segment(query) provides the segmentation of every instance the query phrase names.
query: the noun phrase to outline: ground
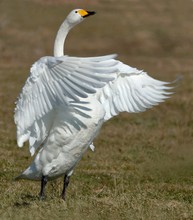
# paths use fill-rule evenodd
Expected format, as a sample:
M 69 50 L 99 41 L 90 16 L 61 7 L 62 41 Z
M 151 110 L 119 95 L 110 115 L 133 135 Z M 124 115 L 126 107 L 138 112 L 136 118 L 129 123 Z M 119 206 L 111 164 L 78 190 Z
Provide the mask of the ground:
M 188 220 L 193 219 L 193 62 L 193 30 L 192 26 L 193 16 L 193 4 L 192 0 L 158 1 L 148 0 L 144 1 L 136 0 L 106 0 L 102 1 L 96 0 L 68 0 L 49 1 L 43 0 L 1 0 L 0 5 L 0 125 L 0 219 L 100 219 L 163 220 Z M 119 54 L 118 59 L 138 69 L 143 69 L 155 78 L 167 81 L 172 81 L 179 76 L 183 76 L 183 79 L 174 90 L 172 98 L 144 113 L 136 114 L 130 114 L 122 113 L 105 124 L 95 142 L 95 152 L 88 151 L 85 155 L 73 174 L 67 193 L 67 201 L 60 200 L 60 195 L 62 188 L 62 178 L 48 184 L 46 201 L 38 201 L 38 195 L 40 186 L 39 182 L 27 181 L 13 181 L 15 177 L 28 166 L 33 159 L 29 155 L 27 143 L 23 149 L 17 148 L 16 139 L 16 130 L 13 120 L 14 103 L 28 75 L 30 66 L 39 58 L 46 55 L 52 55 L 54 37 L 59 26 L 70 10 L 75 8 L 83 8 L 97 11 L 96 15 L 89 18 L 77 27 L 69 34 L 65 47 L 65 54 L 76 56 L 92 56 L 113 53 Z

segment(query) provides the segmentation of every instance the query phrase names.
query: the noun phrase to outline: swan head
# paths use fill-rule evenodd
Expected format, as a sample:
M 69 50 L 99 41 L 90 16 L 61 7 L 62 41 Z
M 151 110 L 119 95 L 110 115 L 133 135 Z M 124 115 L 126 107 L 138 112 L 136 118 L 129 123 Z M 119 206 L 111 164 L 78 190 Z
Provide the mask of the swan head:
M 54 51 L 54 55 L 55 57 L 59 57 L 64 55 L 63 52 L 64 48 L 63 50 L 65 39 L 66 37 L 69 32 L 73 27 L 81 22 L 87 17 L 95 14 L 95 12 L 93 11 L 87 11 L 83 9 L 76 9 L 72 11 L 71 11 L 64 21 L 61 25 L 57 33 L 56 40 L 55 38 Z
M 93 11 L 87 11 L 83 9 L 76 9 L 72 10 L 69 14 L 66 19 L 70 26 L 74 26 L 80 23 L 81 22 L 87 17 L 95 14 L 95 12 Z

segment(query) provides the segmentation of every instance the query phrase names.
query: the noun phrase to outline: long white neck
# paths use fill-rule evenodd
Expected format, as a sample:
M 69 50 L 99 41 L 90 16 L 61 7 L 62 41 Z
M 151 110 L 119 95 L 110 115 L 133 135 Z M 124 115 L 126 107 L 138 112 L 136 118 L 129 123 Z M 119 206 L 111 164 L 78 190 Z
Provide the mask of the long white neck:
M 64 43 L 67 35 L 72 27 L 73 26 L 70 26 L 68 22 L 65 20 L 60 27 L 58 31 L 55 39 L 54 48 L 54 55 L 55 57 L 59 57 L 64 55 Z

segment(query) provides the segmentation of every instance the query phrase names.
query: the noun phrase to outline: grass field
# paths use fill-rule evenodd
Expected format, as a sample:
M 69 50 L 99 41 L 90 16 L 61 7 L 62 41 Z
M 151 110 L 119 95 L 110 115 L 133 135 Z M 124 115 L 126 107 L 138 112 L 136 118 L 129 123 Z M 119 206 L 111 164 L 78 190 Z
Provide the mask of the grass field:
M 0 7 L 0 166 L 0 219 L 96 219 L 167 220 L 193 220 L 193 58 L 193 2 L 189 0 L 160 0 L 156 1 L 152 0 L 141 1 L 137 0 L 106 0 L 102 1 L 96 0 L 48 0 L 0 0 Z M 62 178 L 48 184 L 46 201 L 38 201 L 40 182 L 24 181 L 13 182 L 13 178 L 26 168 L 33 159 L 29 154 L 27 145 L 21 149 L 17 148 L 16 141 L 16 130 L 13 120 L 14 103 L 27 77 L 31 64 L 42 56 L 52 55 L 54 37 L 59 26 L 69 11 L 74 8 L 84 8 L 90 10 L 96 10 L 97 14 L 75 28 L 68 37 L 65 48 L 65 53 L 74 56 L 91 56 L 118 53 L 119 59 L 130 65 L 146 71 L 156 78 L 171 81 L 180 75 L 184 77 L 172 98 L 159 106 L 140 114 L 121 114 L 105 124 L 95 142 L 95 152 L 87 152 L 75 171 L 68 189 L 67 203 L 60 199 L 60 195 L 62 188 Z

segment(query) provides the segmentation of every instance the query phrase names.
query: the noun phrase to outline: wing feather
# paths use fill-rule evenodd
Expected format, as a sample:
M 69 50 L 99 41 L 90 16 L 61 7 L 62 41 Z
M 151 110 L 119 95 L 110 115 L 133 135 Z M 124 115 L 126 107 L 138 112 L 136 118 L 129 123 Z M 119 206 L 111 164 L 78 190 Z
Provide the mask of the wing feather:
M 170 83 L 161 81 L 154 79 L 144 72 L 131 67 L 124 64 L 120 62 L 119 65 L 119 70 L 114 80 L 106 84 L 102 89 L 98 91 L 96 95 L 101 103 L 104 107 L 106 113 L 105 120 L 107 120 L 120 113 L 125 111 L 130 112 L 142 112 L 149 108 L 153 107 L 153 106 L 158 104 L 168 98 L 174 92 L 168 91 L 173 88 Z
M 32 67 L 30 71 L 30 75 L 27 80 L 18 98 L 16 105 L 14 119 L 17 126 L 17 136 L 18 146 L 22 147 L 25 141 L 29 140 L 31 154 L 34 154 L 36 148 L 44 142 L 54 119 L 54 112 L 57 107 L 61 105 L 67 108 L 77 110 L 77 106 L 73 107 L 71 101 L 79 102 L 79 97 L 86 98 L 90 94 L 95 93 L 97 88 L 101 88 L 108 82 L 114 79 L 115 74 L 118 70 L 118 61 L 114 60 L 115 55 L 89 58 L 82 58 L 63 56 L 65 57 L 44 57 L 37 61 Z

